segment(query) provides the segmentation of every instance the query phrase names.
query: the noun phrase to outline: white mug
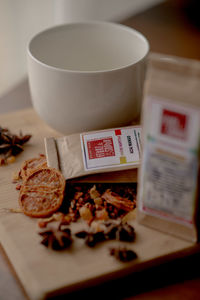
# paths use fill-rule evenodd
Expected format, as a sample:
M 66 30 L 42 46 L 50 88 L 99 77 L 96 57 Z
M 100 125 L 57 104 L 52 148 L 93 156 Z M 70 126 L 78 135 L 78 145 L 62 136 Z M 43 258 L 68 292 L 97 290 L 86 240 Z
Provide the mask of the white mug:
M 32 38 L 28 46 L 28 74 L 33 105 L 43 120 L 53 128 L 60 132 L 67 134 L 111 127 L 123 126 L 138 118 L 140 111 L 147 55 L 149 50 L 149 44 L 145 37 L 137 31 L 123 25 L 106 22 L 92 22 L 75 23 L 65 24 L 48 29 L 38 34 Z

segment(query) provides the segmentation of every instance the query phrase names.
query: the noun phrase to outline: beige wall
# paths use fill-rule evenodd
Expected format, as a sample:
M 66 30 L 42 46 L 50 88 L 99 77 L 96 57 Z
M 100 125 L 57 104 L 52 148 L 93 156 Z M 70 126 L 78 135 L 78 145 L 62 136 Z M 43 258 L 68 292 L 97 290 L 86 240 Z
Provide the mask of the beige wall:
M 161 0 L 0 0 L 0 97 L 2 96 L 25 77 L 27 72 L 26 67 L 26 47 L 29 40 L 34 34 L 56 23 L 75 21 L 82 19 L 92 19 L 118 21 L 136 13 L 154 4 L 163 1 Z
M 0 0 L 0 95 L 4 94 L 9 89 L 26 75 L 26 46 L 30 37 L 39 31 L 53 24 L 53 12 L 52 8 L 53 4 L 53 0 Z

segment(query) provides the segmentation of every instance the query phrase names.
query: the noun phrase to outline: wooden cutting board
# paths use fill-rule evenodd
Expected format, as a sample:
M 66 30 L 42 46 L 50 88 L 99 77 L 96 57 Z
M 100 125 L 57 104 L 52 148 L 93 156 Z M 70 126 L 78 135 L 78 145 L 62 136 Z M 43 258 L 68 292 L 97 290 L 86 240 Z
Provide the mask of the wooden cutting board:
M 109 248 L 116 244 L 115 240 L 103 243 L 93 249 L 88 248 L 81 239 L 76 239 L 71 249 L 60 252 L 54 252 L 43 247 L 40 243 L 40 237 L 37 233 L 37 220 L 28 217 L 20 213 L 11 213 L 6 209 L 18 207 L 18 194 L 12 181 L 12 176 L 13 172 L 19 169 L 22 162 L 26 159 L 36 156 L 40 153 L 44 153 L 44 145 L 43 138 L 49 136 L 58 136 L 58 133 L 52 130 L 40 120 L 33 109 L 29 109 L 5 115 L 0 115 L 0 126 L 7 127 L 13 132 L 18 133 L 20 129 L 25 134 L 29 133 L 34 136 L 25 147 L 24 152 L 19 155 L 14 163 L 10 165 L 0 167 L 0 240 L 16 272 L 30 299 L 35 300 L 43 299 L 49 296 L 56 295 L 63 292 L 67 293 L 79 288 L 99 283 L 103 281 L 122 276 L 129 273 L 144 269 L 165 261 L 192 254 L 200 251 L 200 244 L 193 244 L 162 233 L 140 225 L 134 219 L 130 222 L 134 225 L 137 234 L 136 241 L 130 244 L 129 248 L 133 249 L 137 253 L 138 257 L 135 261 L 128 263 L 123 263 L 116 261 L 113 257 L 109 255 Z M 122 177 L 119 173 L 110 177 L 108 173 L 104 179 L 107 181 L 119 180 L 120 177 L 125 181 L 136 180 L 138 174 L 134 171 L 128 173 L 124 172 Z M 96 177 L 82 180 L 89 181 L 102 180 L 101 174 Z M 72 231 L 76 229 L 79 224 L 74 224 Z

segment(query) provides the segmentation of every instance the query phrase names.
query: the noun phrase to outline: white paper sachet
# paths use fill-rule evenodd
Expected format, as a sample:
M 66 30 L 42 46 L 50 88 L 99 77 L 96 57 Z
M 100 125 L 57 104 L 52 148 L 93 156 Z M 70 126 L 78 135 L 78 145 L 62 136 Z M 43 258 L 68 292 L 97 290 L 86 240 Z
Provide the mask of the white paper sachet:
M 148 71 L 142 114 L 142 131 L 143 135 L 142 139 L 143 151 L 139 178 L 138 217 L 139 222 L 143 224 L 182 238 L 195 242 L 198 240 L 198 228 L 199 224 L 198 209 L 200 196 L 199 192 L 200 138 L 200 62 L 192 60 L 173 57 L 160 57 L 155 55 L 151 60 Z
M 91 174 L 125 170 L 137 168 L 140 164 L 141 148 L 141 126 L 131 126 L 129 127 L 125 127 L 95 131 L 55 138 L 54 137 L 45 139 L 45 146 L 48 166 L 53 167 L 60 170 L 66 179 L 70 179 Z

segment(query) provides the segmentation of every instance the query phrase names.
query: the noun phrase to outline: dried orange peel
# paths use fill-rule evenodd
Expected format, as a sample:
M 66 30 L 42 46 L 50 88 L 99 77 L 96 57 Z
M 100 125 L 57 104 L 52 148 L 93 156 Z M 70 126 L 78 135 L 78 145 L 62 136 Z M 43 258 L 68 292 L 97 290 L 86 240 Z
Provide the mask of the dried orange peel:
M 53 168 L 44 167 L 35 171 L 30 175 L 26 177 L 21 187 L 19 197 L 19 203 L 21 210 L 22 208 L 23 213 L 31 217 L 46 217 L 57 211 L 61 205 L 63 201 L 65 188 L 65 179 L 61 173 L 57 170 Z
M 29 159 L 25 161 L 24 162 L 21 167 L 20 171 L 20 175 L 23 181 L 25 181 L 27 177 L 36 171 L 36 170 L 47 167 L 47 164 L 45 155 L 42 154 L 38 157 Z

